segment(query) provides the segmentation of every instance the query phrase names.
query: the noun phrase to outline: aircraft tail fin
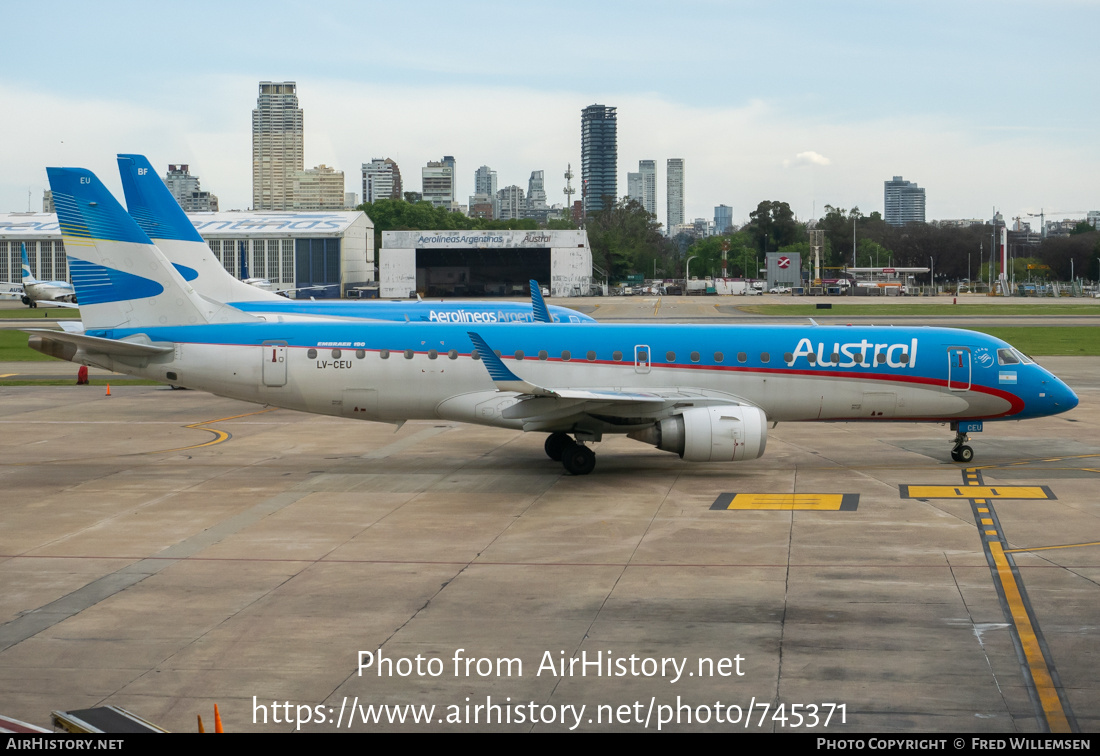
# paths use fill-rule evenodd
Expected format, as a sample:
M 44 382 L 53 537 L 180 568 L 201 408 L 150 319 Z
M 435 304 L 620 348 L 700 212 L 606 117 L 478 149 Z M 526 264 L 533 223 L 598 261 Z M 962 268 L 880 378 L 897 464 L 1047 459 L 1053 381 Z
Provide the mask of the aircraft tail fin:
M 251 276 L 249 276 L 247 260 L 247 253 L 245 244 L 242 240 L 238 245 L 239 250 L 240 272 L 240 280 L 246 280 Z
M 228 272 L 212 251 L 145 156 L 136 154 L 118 154 L 117 160 L 129 214 L 141 229 L 171 262 L 186 280 L 205 296 L 221 302 L 239 302 L 281 299 L 277 295 L 246 284 Z
M 251 322 L 255 317 L 200 296 L 172 265 L 93 173 L 82 168 L 47 168 L 72 277 L 85 325 L 89 331 L 164 325 L 187 325 L 220 322 Z
M 37 280 L 32 273 L 30 266 L 25 243 L 21 243 L 22 265 L 22 281 L 23 285 L 37 283 Z
M 205 243 L 172 194 L 144 156 L 133 154 L 118 154 L 117 159 L 128 212 L 143 232 L 152 240 L 172 240 Z
M 551 323 L 553 321 L 542 295 L 538 282 L 534 279 L 530 279 L 529 283 L 533 309 L 533 318 L 535 322 Z

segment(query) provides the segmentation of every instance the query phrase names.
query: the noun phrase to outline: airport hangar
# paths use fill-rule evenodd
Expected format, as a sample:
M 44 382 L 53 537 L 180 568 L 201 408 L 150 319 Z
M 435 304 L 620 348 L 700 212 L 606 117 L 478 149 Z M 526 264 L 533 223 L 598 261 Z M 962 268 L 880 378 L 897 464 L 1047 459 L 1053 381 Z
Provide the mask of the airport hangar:
M 499 231 L 384 231 L 378 284 L 382 298 L 404 298 L 419 292 L 432 296 L 525 296 L 530 278 L 549 286 L 550 296 L 583 296 L 589 294 L 592 277 L 592 256 L 584 230 Z M 187 215 L 217 258 L 232 275 L 240 277 L 239 244 L 246 244 L 249 276 L 270 280 L 275 289 L 309 289 L 298 295 L 325 298 L 355 296 L 375 286 L 374 228 L 372 220 L 361 211 L 281 212 L 193 212 Z M 69 280 L 68 267 L 60 230 L 55 213 L 0 213 L 0 281 L 19 282 L 21 266 L 20 243 L 25 243 L 32 272 L 43 280 Z
M 379 258 L 379 276 L 380 294 L 383 298 L 403 298 L 416 291 L 428 296 L 521 296 L 527 293 L 529 280 L 534 279 L 547 288 L 552 297 L 585 296 L 591 293 L 592 273 L 592 256 L 586 232 L 582 230 L 540 230 L 524 231 L 490 230 L 486 231 L 383 231 Z
M 300 296 L 333 298 L 347 295 L 374 281 L 374 232 L 372 219 L 360 211 L 280 212 L 231 212 L 190 212 L 189 217 L 216 257 L 231 274 L 240 278 L 239 245 L 245 243 L 250 276 L 270 280 L 275 289 L 310 288 Z M 69 280 L 68 268 L 59 224 L 55 213 L 0 213 L 0 281 L 21 281 L 21 243 L 25 243 L 32 271 L 38 278 L 46 280 Z

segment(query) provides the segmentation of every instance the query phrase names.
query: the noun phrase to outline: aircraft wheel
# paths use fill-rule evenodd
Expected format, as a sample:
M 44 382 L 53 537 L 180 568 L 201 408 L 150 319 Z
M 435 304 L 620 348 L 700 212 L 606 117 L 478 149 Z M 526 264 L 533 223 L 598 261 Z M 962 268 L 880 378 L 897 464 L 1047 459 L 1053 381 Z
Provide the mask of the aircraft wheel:
M 555 432 L 548 435 L 544 445 L 544 449 L 548 457 L 555 461 L 562 461 L 562 453 L 567 446 L 574 443 L 567 433 L 561 432 Z
M 952 449 L 950 453 L 952 460 L 956 462 L 960 462 L 961 460 L 957 449 Z
M 974 458 L 974 450 L 968 445 L 964 445 L 959 447 L 956 453 L 957 455 L 957 461 L 968 463 Z
M 562 453 L 562 462 L 567 472 L 573 475 L 586 475 L 592 472 L 595 466 L 595 456 L 594 452 L 586 447 L 579 444 L 572 444 L 564 449 Z

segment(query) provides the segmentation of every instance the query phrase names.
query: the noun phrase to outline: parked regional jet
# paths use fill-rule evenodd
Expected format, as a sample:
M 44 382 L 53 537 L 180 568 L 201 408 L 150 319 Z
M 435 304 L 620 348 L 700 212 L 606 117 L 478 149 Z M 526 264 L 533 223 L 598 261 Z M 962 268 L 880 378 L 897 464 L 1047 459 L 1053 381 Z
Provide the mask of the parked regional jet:
M 32 347 L 53 356 L 240 399 L 308 412 L 395 423 L 411 419 L 446 419 L 548 434 L 544 450 L 574 475 L 592 472 L 596 456 L 586 444 L 613 433 L 625 434 L 691 461 L 737 461 L 758 458 L 764 451 L 770 421 L 901 421 L 949 423 L 956 432 L 952 457 L 965 463 L 974 456 L 966 437 L 986 420 L 1026 419 L 1066 412 L 1077 405 L 1077 397 L 1064 383 L 999 339 L 966 330 L 899 327 L 632 325 L 593 324 L 579 329 L 540 323 L 522 327 L 495 324 L 363 323 L 332 321 L 269 322 L 198 295 L 89 170 L 51 167 L 48 173 L 88 332 L 79 334 L 30 329 Z
M 140 155 L 122 154 L 117 158 L 129 213 L 141 229 L 161 250 L 200 294 L 249 312 L 260 313 L 380 320 L 474 323 L 499 322 L 531 322 L 534 318 L 531 306 L 525 303 L 491 300 L 401 301 L 291 300 L 237 279 L 224 269 L 145 157 Z M 555 322 L 578 323 L 595 322 L 593 318 L 568 308 L 549 305 L 548 311 Z
M 36 309 L 38 302 L 47 302 L 60 306 L 76 306 L 77 297 L 72 285 L 64 281 L 40 281 L 32 274 L 26 249 L 25 243 L 21 243 L 22 261 L 22 280 L 23 290 L 22 303 Z
M 0 282 L 0 300 L 5 301 L 21 301 L 25 297 L 25 293 L 21 283 L 5 282 Z

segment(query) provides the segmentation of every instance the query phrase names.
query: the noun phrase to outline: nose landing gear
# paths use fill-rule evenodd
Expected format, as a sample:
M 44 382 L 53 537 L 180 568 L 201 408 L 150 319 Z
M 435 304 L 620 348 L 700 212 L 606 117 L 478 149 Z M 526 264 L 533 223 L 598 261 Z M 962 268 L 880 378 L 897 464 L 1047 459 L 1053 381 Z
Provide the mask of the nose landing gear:
M 974 456 L 974 451 L 967 443 L 969 440 L 968 434 L 962 429 L 960 429 L 958 423 L 952 423 L 952 429 L 957 431 L 953 442 L 954 446 L 951 452 L 952 461 L 966 463 L 971 462 Z

